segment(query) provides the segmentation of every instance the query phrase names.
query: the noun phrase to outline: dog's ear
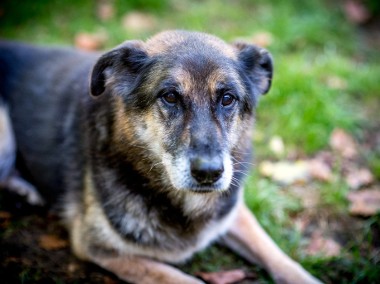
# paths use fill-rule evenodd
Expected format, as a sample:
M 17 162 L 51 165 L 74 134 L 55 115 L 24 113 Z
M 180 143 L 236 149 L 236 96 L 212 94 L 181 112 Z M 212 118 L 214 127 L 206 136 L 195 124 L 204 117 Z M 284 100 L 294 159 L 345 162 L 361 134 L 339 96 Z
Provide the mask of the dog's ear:
M 127 41 L 101 56 L 93 68 L 90 81 L 90 91 L 93 96 L 99 96 L 105 91 L 108 80 L 112 81 L 112 77 L 119 74 L 119 76 L 124 76 L 126 81 L 123 83 L 132 83 L 139 73 L 144 65 L 148 57 L 147 53 L 144 50 L 144 43 L 140 41 Z
M 258 87 L 260 94 L 265 94 L 270 90 L 273 74 L 273 61 L 272 57 L 268 51 L 263 48 L 250 44 L 238 42 L 232 45 L 237 49 L 238 55 L 238 59 L 248 77 L 254 85 Z

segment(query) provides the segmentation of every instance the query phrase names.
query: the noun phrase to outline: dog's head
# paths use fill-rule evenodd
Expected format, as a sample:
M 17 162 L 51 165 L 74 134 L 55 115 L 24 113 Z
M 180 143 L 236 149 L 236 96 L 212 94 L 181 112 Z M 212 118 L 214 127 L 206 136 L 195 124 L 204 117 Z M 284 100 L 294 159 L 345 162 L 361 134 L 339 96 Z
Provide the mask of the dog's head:
M 239 146 L 251 144 L 247 135 L 252 127 L 253 111 L 258 97 L 270 89 L 272 74 L 272 60 L 267 51 L 252 45 L 242 43 L 228 44 L 215 37 L 202 33 L 178 31 L 170 31 L 159 34 L 146 42 L 128 41 L 102 56 L 94 67 L 90 84 L 92 96 L 108 95 L 115 98 L 117 112 L 114 132 L 119 143 L 139 144 L 144 154 L 144 158 L 151 161 L 152 166 L 163 167 L 163 179 L 169 180 L 171 186 L 178 190 L 187 190 L 199 192 L 220 191 L 227 190 L 233 181 L 234 164 L 239 162 L 233 154 L 248 150 Z

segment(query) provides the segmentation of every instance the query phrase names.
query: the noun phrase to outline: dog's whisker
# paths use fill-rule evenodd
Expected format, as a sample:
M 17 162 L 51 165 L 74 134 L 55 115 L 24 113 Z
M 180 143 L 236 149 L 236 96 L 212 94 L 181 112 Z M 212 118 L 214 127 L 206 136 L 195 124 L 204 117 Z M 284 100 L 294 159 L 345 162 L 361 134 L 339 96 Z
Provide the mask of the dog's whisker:
M 236 171 L 236 170 L 233 172 L 241 174 L 246 177 L 249 177 L 250 175 L 251 174 L 241 171 Z
M 231 155 L 232 160 L 236 162 L 237 163 L 243 164 L 247 164 L 254 165 L 254 163 L 245 161 L 242 161 L 232 156 Z
M 162 162 L 158 162 L 154 164 L 153 164 L 149 171 L 149 172 L 152 171 L 153 168 L 161 164 L 165 164 Z
M 240 151 L 235 149 L 231 151 L 233 152 L 231 153 L 233 153 L 244 155 L 248 155 L 252 153 L 248 152 Z

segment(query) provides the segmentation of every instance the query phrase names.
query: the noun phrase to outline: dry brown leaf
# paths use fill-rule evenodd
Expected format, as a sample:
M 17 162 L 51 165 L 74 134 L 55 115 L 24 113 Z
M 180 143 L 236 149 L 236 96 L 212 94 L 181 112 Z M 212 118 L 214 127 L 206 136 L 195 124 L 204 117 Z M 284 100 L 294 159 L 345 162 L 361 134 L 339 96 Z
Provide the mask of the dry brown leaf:
M 337 243 L 334 239 L 324 237 L 320 231 L 315 231 L 312 235 L 310 241 L 310 242 L 305 252 L 309 255 L 316 255 L 320 256 L 329 257 L 337 256 L 340 254 L 341 250 L 341 245 Z
M 259 171 L 262 175 L 270 178 L 279 183 L 289 185 L 287 184 L 301 183 L 305 183 L 309 178 L 309 174 L 307 162 L 301 160 L 295 162 L 285 161 L 273 162 L 267 161 L 263 161 L 259 166 Z
M 310 209 L 318 207 L 319 204 L 321 199 L 320 192 L 321 191 L 316 188 L 311 186 L 293 186 L 289 188 L 288 187 L 288 192 L 295 197 L 300 200 L 301 204 L 304 209 Z
M 267 32 L 261 32 L 254 34 L 254 36 L 252 38 L 252 43 L 253 43 L 261 47 L 265 47 L 263 48 L 270 46 L 273 42 L 273 36 L 271 33 Z
M 357 147 L 355 142 L 352 136 L 351 136 L 346 132 L 342 129 L 335 129 L 332 133 L 330 137 L 330 145 L 333 150 L 339 153 L 342 157 L 350 159 L 356 157 L 357 155 Z
M 225 271 L 213 272 L 200 272 L 196 274 L 198 276 L 208 283 L 213 284 L 230 284 L 238 282 L 247 279 L 252 279 L 257 277 L 252 273 L 247 273 L 241 269 L 236 269 L 234 270 Z
M 155 17 L 149 14 L 140 12 L 130 12 L 123 17 L 122 21 L 122 25 L 126 30 L 130 30 L 136 32 L 148 31 L 154 29 L 157 24 L 157 21 Z
M 39 246 L 44 249 L 47 250 L 56 250 L 64 248 L 68 246 L 68 241 L 61 239 L 58 237 L 54 235 L 41 235 L 39 239 Z
M 9 212 L 5 211 L 0 211 L 0 219 L 9 219 L 11 218 L 11 214 Z
M 329 165 L 323 161 L 319 159 L 314 159 L 310 161 L 309 161 L 308 165 L 310 174 L 313 178 L 322 181 L 327 182 L 332 180 L 332 171 Z
M 349 211 L 352 215 L 367 216 L 372 216 L 376 214 L 380 211 L 380 189 L 369 189 L 367 190 L 362 190 L 355 192 L 350 192 L 347 197 L 351 203 Z
M 0 211 L 0 228 L 5 228 L 9 227 L 10 223 L 10 220 L 12 216 L 9 212 L 4 211 Z
M 98 18 L 102 21 L 107 21 L 113 18 L 115 14 L 114 1 L 110 0 L 101 0 L 99 1 L 98 2 L 97 9 L 96 13 Z
M 81 32 L 83 33 L 78 33 L 75 37 L 75 46 L 79 49 L 87 51 L 93 51 L 101 49 L 104 45 L 107 39 L 107 37 L 105 33 L 98 33 L 94 34 L 86 33 Z
M 352 170 L 348 173 L 346 177 L 346 181 L 348 185 L 351 189 L 357 189 L 366 185 L 373 183 L 374 179 L 373 175 L 372 174 L 368 169 L 364 168 L 361 169 L 353 170 Z
M 346 0 L 344 4 L 344 8 L 346 16 L 350 22 L 357 24 L 362 24 L 366 22 L 370 19 L 371 15 L 370 11 L 367 8 L 363 2 L 364 1 L 352 0 Z

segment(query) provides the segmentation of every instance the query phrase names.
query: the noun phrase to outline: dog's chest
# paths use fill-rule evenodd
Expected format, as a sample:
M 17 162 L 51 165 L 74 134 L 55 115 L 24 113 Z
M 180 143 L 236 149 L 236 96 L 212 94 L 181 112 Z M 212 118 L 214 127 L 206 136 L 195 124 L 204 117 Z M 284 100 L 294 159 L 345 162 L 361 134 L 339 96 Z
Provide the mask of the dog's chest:
M 217 223 L 222 219 L 216 213 L 222 205 L 216 196 L 198 195 L 193 194 L 185 197 L 181 197 L 176 200 L 159 195 L 152 199 L 147 199 L 138 195 L 126 195 L 124 198 L 124 208 L 119 208 L 119 213 L 115 214 L 115 206 L 111 211 L 106 208 L 106 212 L 111 222 L 117 229 L 123 237 L 140 245 L 150 247 L 159 247 L 163 249 L 171 249 L 174 247 L 182 248 L 193 245 L 199 241 L 200 236 L 204 231 L 213 230 L 218 227 Z
M 192 256 L 196 252 L 203 249 L 219 236 L 223 234 L 227 231 L 235 216 L 234 208 L 222 217 L 218 218 L 214 215 L 208 213 L 204 215 L 201 212 L 211 205 L 211 201 L 206 198 L 201 196 L 190 198 L 183 204 L 185 210 L 193 215 L 190 219 L 183 218 L 183 223 L 179 224 L 178 222 L 180 218 L 171 216 L 163 221 L 159 213 L 155 209 L 139 206 L 135 205 L 140 203 L 135 201 L 127 202 L 128 209 L 120 222 L 119 230 L 124 238 L 127 252 L 140 254 L 170 262 L 181 262 Z M 168 210 L 166 213 L 170 214 Z

